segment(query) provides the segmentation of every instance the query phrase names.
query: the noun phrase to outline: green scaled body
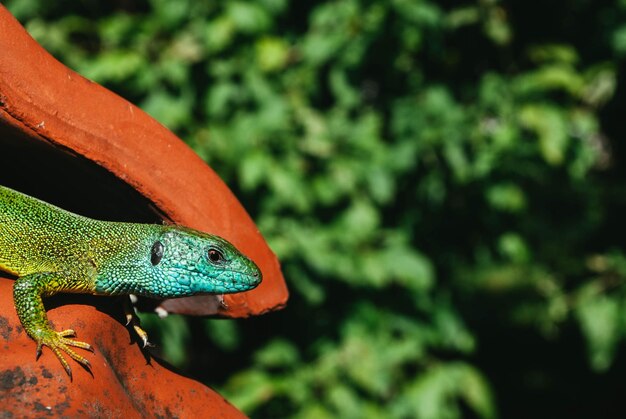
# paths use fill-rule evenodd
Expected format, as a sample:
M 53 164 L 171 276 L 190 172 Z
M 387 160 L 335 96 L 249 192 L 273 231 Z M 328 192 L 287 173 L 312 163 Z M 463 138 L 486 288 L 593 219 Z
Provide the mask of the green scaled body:
M 37 343 L 39 354 L 43 345 L 49 346 L 70 374 L 70 368 L 60 354 L 60 349 L 85 365 L 90 365 L 86 359 L 72 351 L 67 345 L 91 350 L 88 344 L 67 338 L 74 333 L 70 330 L 55 332 L 50 328 L 41 298 L 62 292 L 113 295 L 133 294 L 161 298 L 181 297 L 204 293 L 233 293 L 252 289 L 261 282 L 262 276 L 257 266 L 228 242 L 222 238 L 179 226 L 109 222 L 95 220 L 77 215 L 0 185 L 0 269 L 19 276 L 14 285 L 14 303 L 19 317 L 26 331 Z

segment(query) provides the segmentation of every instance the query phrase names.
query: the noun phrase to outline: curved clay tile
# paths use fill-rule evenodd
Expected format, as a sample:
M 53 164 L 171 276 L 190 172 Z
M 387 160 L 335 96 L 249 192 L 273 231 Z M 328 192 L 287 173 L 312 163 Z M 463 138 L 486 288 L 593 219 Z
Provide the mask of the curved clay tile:
M 72 211 L 96 218 L 129 221 L 154 222 L 163 219 L 225 237 L 260 266 L 264 280 L 258 288 L 250 292 L 226 296 L 222 304 L 214 298 L 163 301 L 162 308 L 174 312 L 243 317 L 259 314 L 285 306 L 288 295 L 278 262 L 245 210 L 222 181 L 195 153 L 173 134 L 134 105 L 70 70 L 53 58 L 32 39 L 4 7 L 0 5 L 0 183 L 41 198 Z M 39 362 L 34 360 L 35 344 L 22 331 L 12 305 L 11 280 L 0 277 L 0 400 L 22 401 L 34 415 L 38 408 L 69 416 L 84 414 L 97 417 L 98 409 L 115 409 L 126 416 L 145 413 L 180 416 L 190 415 L 195 411 L 227 417 L 240 414 L 211 390 L 196 382 L 174 374 L 154 361 L 146 363 L 147 356 L 135 345 L 129 346 L 129 333 L 121 323 L 120 306 L 94 297 L 72 300 L 81 305 L 59 304 L 48 311 L 50 320 L 62 328 L 74 327 L 81 339 L 95 344 L 96 354 L 88 356 L 93 365 L 93 377 L 74 364 L 74 383 L 62 383 L 63 396 L 41 390 L 46 386 L 58 388 L 60 381 L 68 379 L 57 361 L 47 349 Z M 110 396 L 103 398 L 103 385 Z M 179 393 L 171 394 L 174 385 Z

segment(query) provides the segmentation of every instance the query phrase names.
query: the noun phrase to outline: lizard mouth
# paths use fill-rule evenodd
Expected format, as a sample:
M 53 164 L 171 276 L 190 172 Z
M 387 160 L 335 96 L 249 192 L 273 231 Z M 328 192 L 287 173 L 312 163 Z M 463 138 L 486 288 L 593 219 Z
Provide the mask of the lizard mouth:
M 236 293 L 251 290 L 257 287 L 262 281 L 262 275 L 259 269 L 254 270 L 224 270 L 217 275 L 208 280 L 213 283 L 215 287 L 225 291 L 218 292 L 220 293 Z

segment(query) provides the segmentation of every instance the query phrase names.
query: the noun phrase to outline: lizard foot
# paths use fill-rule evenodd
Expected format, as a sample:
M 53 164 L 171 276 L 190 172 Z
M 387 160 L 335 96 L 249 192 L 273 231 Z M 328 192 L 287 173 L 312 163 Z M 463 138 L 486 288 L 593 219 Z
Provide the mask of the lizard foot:
M 87 343 L 67 338 L 76 336 L 74 329 L 68 329 L 60 332 L 48 331 L 37 339 L 37 360 L 41 355 L 43 346 L 48 346 L 59 360 L 63 366 L 68 375 L 72 378 L 72 374 L 70 366 L 63 356 L 62 352 L 66 353 L 73 359 L 81 364 L 88 369 L 90 369 L 91 365 L 87 359 L 75 352 L 69 347 L 78 347 L 93 352 L 93 349 L 91 345 Z
M 126 326 L 132 325 L 135 332 L 141 340 L 143 344 L 143 348 L 149 347 L 153 347 L 154 345 L 148 341 L 148 335 L 146 331 L 140 326 L 140 321 L 134 310 L 133 303 L 134 303 L 132 294 L 129 298 L 124 300 L 124 308 L 126 320 Z

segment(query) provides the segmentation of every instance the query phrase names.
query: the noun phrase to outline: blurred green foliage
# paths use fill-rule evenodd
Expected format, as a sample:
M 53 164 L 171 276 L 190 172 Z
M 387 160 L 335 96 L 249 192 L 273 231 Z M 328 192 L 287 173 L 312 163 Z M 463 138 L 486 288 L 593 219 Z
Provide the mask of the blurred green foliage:
M 227 182 L 248 209 L 281 261 L 292 295 L 286 311 L 244 321 L 214 321 L 170 317 L 157 333 L 166 359 L 222 391 L 237 406 L 255 417 L 414 417 L 418 418 L 572 416 L 590 417 L 619 405 L 625 370 L 622 347 L 626 329 L 624 229 L 620 226 L 626 205 L 626 172 L 623 168 L 621 70 L 626 52 L 626 1 L 559 0 L 545 3 L 472 0 L 464 2 L 424 0 L 243 1 L 81 1 L 7 0 L 6 5 L 40 43 L 68 66 L 136 103 L 188 142 Z

